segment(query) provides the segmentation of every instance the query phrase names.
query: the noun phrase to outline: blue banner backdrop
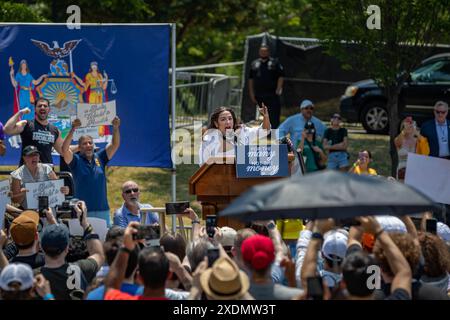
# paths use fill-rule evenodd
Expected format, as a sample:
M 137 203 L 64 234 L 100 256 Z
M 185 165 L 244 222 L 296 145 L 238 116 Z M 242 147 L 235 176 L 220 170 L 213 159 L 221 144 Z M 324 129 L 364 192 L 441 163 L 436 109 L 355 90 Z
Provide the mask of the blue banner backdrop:
M 33 114 L 27 115 L 23 119 L 34 117 L 34 113 L 33 100 L 40 96 L 48 98 L 51 102 L 50 121 L 60 129 L 64 138 L 70 127 L 71 120 L 75 117 L 77 103 L 98 103 L 116 100 L 117 115 L 121 118 L 121 146 L 109 165 L 126 166 L 159 167 L 168 168 L 172 166 L 170 149 L 168 75 L 170 52 L 170 25 L 82 25 L 80 30 L 70 30 L 64 25 L 26 24 L 8 25 L 0 24 L 0 120 L 3 124 L 20 108 L 31 107 Z M 15 137 L 6 137 L 5 142 L 7 149 L 6 156 L 0 158 L 0 165 L 15 165 L 19 163 L 20 153 L 20 141 Z M 104 147 L 111 138 L 112 126 L 105 126 L 84 131 L 94 136 L 97 147 Z M 10 77 L 11 67 L 16 81 L 15 87 Z M 58 157 L 54 155 L 54 163 L 59 164 Z

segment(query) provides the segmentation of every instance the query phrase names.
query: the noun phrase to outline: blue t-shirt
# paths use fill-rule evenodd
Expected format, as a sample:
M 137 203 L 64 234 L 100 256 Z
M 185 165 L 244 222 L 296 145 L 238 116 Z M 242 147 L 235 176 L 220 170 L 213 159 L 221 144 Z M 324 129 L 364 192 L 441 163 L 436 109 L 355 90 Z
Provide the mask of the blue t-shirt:
M 95 153 L 91 162 L 88 161 L 83 155 L 77 154 L 73 154 L 73 159 L 69 166 L 73 175 L 75 186 L 75 197 L 86 202 L 86 204 L 88 211 L 102 211 L 109 210 L 109 207 L 107 199 L 107 188 L 105 172 L 105 167 L 109 160 L 105 148 L 100 151 Z
M 143 290 L 141 289 L 144 289 L 140 286 L 136 284 L 122 283 L 120 291 L 127 293 L 134 296 L 142 294 Z M 88 293 L 87 300 L 104 300 L 104 292 L 105 288 L 103 284 L 95 289 Z

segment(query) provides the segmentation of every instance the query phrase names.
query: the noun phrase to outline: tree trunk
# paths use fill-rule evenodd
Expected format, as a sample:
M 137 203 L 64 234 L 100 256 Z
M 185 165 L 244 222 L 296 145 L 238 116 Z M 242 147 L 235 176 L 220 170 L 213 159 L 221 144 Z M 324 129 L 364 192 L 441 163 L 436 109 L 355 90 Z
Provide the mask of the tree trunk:
M 402 83 L 401 81 L 396 82 L 398 83 L 386 87 L 386 94 L 388 99 L 387 103 L 387 107 L 389 118 L 389 127 L 390 145 L 391 167 L 391 175 L 396 178 L 396 174 L 398 163 L 398 157 L 397 150 L 394 143 L 394 138 L 398 135 L 399 131 L 399 111 L 398 104 Z

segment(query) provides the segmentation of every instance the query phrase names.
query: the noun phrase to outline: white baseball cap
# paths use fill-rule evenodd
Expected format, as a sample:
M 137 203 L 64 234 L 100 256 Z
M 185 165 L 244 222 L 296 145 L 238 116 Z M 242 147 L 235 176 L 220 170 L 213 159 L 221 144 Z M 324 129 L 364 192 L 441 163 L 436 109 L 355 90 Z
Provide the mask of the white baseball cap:
M 11 283 L 16 282 L 20 283 L 20 291 L 24 290 L 29 289 L 33 286 L 34 277 L 33 276 L 33 272 L 30 266 L 26 264 L 20 263 L 13 263 L 6 266 L 2 271 L 0 275 L 0 288 L 6 291 L 12 291 L 12 288 L 10 286 Z
M 336 257 L 344 260 L 347 251 L 348 233 L 344 230 L 337 229 L 339 230 L 332 230 L 324 234 L 324 241 L 322 247 L 322 254 L 327 258 L 331 260 L 336 260 Z
M 230 246 L 234 246 L 235 241 L 237 233 L 235 229 L 225 226 L 220 228 L 222 235 L 222 239 L 221 237 L 220 242 L 223 247 Z
M 450 242 L 450 227 L 445 224 L 441 222 L 437 222 L 437 235 L 446 242 Z
M 406 233 L 407 231 L 405 224 L 397 217 L 388 215 L 385 215 L 381 216 L 377 216 L 375 217 L 378 222 L 383 229 L 387 232 L 395 232 Z

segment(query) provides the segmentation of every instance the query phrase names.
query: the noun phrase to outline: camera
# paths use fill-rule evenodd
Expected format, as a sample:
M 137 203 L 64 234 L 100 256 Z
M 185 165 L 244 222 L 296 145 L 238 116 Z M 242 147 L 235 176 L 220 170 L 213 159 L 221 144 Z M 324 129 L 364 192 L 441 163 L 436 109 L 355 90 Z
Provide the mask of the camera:
M 73 198 L 72 199 L 63 201 L 62 204 L 55 207 L 56 216 L 57 218 L 66 219 L 75 219 L 77 218 L 77 214 L 75 210 L 75 207 L 79 199 Z

